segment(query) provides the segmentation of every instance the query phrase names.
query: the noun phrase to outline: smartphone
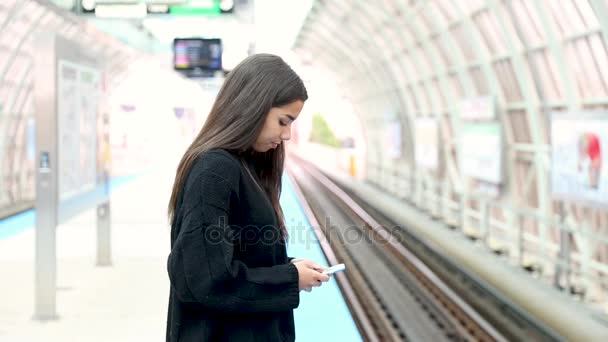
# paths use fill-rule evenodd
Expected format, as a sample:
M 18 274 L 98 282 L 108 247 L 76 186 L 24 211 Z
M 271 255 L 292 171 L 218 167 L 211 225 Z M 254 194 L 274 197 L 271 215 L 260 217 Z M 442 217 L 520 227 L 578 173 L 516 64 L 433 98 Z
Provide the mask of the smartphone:
M 322 273 L 328 275 L 332 275 L 335 273 L 337 273 L 345 270 L 345 264 L 339 264 L 332 266 L 324 270 Z

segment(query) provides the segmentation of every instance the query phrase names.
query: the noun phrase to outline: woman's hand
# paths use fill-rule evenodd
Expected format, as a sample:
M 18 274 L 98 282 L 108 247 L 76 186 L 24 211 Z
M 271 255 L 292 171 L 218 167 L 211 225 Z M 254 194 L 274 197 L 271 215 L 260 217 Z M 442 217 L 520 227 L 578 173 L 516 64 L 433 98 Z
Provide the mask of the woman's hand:
M 322 273 L 324 267 L 311 261 L 307 260 L 297 260 L 299 261 L 292 262 L 296 267 L 298 271 L 299 281 L 299 289 L 309 292 L 315 287 L 321 286 L 322 282 L 327 282 L 330 278 L 329 276 Z

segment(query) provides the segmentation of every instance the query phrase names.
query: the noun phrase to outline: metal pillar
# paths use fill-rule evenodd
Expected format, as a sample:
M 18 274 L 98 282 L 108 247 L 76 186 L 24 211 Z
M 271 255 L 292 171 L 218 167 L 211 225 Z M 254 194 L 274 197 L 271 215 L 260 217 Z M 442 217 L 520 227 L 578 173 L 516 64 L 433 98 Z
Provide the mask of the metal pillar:
M 79 131 L 79 120 L 88 120 L 94 123 L 99 113 L 97 93 L 99 89 L 99 67 L 95 59 L 75 43 L 50 33 L 41 33 L 36 42 L 34 91 L 36 130 L 36 202 L 35 287 L 35 319 L 44 320 L 57 319 L 56 300 L 56 232 L 57 226 L 84 211 L 97 207 L 97 224 L 98 230 L 97 253 L 97 265 L 111 265 L 110 232 L 110 211 L 107 173 L 101 183 L 97 183 L 97 173 L 105 171 L 98 169 L 89 172 L 88 177 L 75 180 L 69 178 L 75 169 L 73 151 L 82 148 L 82 137 L 88 135 L 89 141 L 85 146 L 89 148 L 99 143 L 107 143 L 107 136 L 100 141 L 95 136 Z M 75 107 L 82 103 L 89 103 L 88 107 L 77 107 L 81 116 L 75 114 Z M 98 156 L 92 155 L 89 160 L 96 161 Z
M 57 100 L 55 94 L 56 66 L 55 39 L 40 39 L 38 47 L 38 52 L 35 56 L 35 71 L 34 82 L 35 86 L 36 150 L 36 197 L 35 204 L 36 208 L 35 279 L 35 318 L 42 320 L 56 319 L 56 227 L 58 223 L 58 190 L 57 125 L 56 114 Z

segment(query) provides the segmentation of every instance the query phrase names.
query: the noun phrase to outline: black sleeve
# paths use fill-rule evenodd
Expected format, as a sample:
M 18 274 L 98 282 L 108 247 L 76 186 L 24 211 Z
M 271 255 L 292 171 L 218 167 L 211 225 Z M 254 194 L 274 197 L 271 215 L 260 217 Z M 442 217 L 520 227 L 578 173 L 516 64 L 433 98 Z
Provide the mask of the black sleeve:
M 298 272 L 293 264 L 276 265 L 272 267 L 250 268 L 240 261 L 233 258 L 233 242 L 231 238 L 228 219 L 231 198 L 235 197 L 235 190 L 230 181 L 212 171 L 202 171 L 194 183 L 194 188 L 184 189 L 184 195 L 197 203 L 189 207 L 182 220 L 179 233 L 171 251 L 168 261 L 168 269 L 171 285 L 180 301 L 199 304 L 207 310 L 223 312 L 272 312 L 283 311 L 297 307 L 299 303 Z

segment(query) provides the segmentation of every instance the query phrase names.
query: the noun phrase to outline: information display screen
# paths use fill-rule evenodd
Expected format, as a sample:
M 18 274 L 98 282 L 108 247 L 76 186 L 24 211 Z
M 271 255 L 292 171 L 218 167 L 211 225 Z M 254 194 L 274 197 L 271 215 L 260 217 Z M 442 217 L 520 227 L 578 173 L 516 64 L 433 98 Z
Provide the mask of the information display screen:
M 222 71 L 222 44 L 221 39 L 215 38 L 210 39 L 200 38 L 176 38 L 173 43 L 174 61 L 174 66 L 175 70 L 190 71 L 194 70 L 205 71 Z

